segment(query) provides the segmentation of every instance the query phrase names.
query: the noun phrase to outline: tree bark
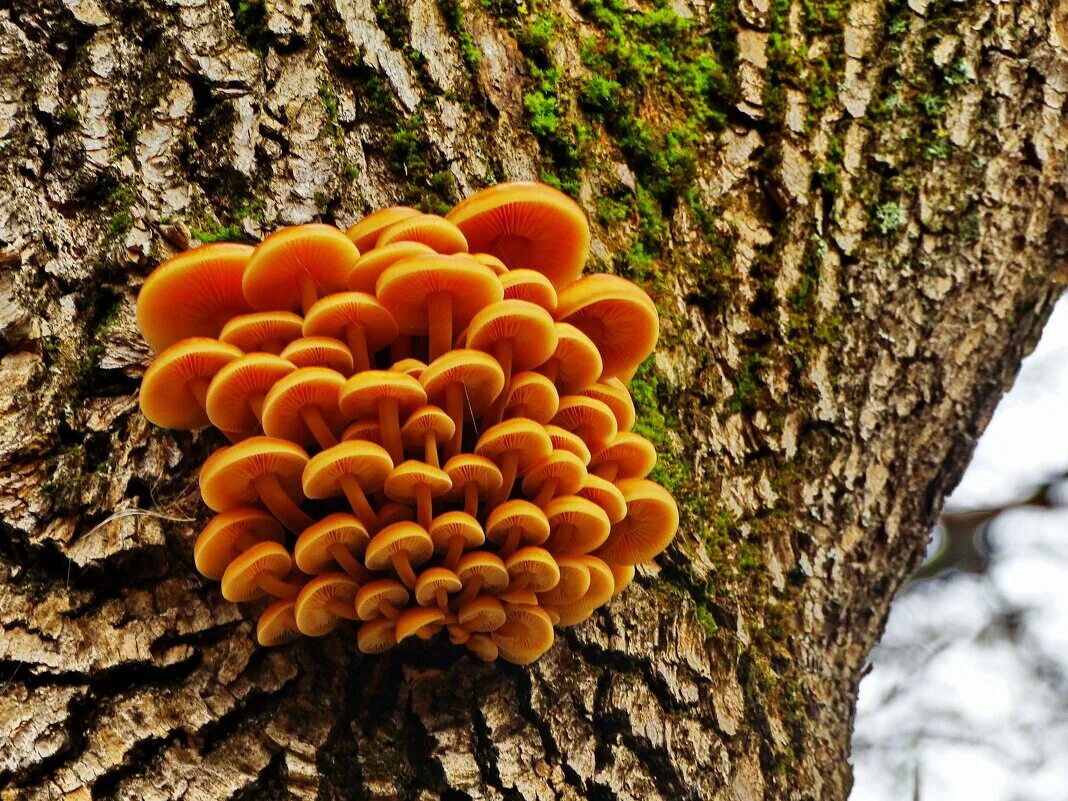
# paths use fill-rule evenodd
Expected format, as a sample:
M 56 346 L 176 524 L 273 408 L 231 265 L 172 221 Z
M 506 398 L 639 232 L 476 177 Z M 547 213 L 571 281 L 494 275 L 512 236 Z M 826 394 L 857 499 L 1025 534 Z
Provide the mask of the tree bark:
M 929 526 L 1062 288 L 1068 256 L 1065 101 L 1068 90 L 1068 11 L 1054 0 L 805 0 L 679 0 L 659 6 L 595 0 L 521 6 L 506 0 L 18 0 L 0 5 L 0 744 L 0 798 L 845 799 L 849 789 L 848 744 L 857 686 L 893 594 L 921 558 Z M 138 381 L 150 357 L 133 324 L 135 292 L 155 263 L 198 239 L 257 238 L 280 225 L 321 219 L 346 225 L 373 208 L 401 201 L 439 210 L 492 181 L 542 177 L 576 194 L 594 223 L 593 269 L 614 269 L 644 283 L 662 309 L 662 345 L 634 382 L 641 428 L 661 451 L 657 475 L 679 498 L 684 521 L 674 546 L 594 620 L 561 633 L 551 653 L 530 668 L 478 663 L 444 643 L 361 657 L 352 630 L 274 650 L 254 645 L 255 609 L 229 604 L 192 570 L 191 545 L 206 516 L 194 479 L 217 437 L 153 430 L 137 411 Z

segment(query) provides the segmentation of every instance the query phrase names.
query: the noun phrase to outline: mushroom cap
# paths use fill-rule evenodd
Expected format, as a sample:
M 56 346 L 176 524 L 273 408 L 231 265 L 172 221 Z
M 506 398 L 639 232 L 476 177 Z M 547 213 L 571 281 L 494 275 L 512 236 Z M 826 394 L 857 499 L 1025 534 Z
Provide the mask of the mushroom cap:
M 218 429 L 231 432 L 252 433 L 259 429 L 260 423 L 253 411 L 249 400 L 255 396 L 265 396 L 275 383 L 296 369 L 287 359 L 266 353 L 248 353 L 224 365 L 216 374 L 208 388 L 205 406 L 209 420 Z
M 334 567 L 336 563 L 329 551 L 330 546 L 339 545 L 358 555 L 362 555 L 370 538 L 364 526 L 354 515 L 346 513 L 333 513 L 317 521 L 303 531 L 297 539 L 293 551 L 294 560 L 301 571 L 311 575 L 316 575 Z
M 659 335 L 659 320 L 655 305 L 645 292 L 627 280 L 611 274 L 597 274 L 587 276 L 572 284 L 560 293 L 556 315 L 559 320 L 570 323 L 586 333 L 596 345 L 601 355 L 604 367 L 602 375 L 606 377 L 629 376 L 654 349 Z
M 232 345 L 247 353 L 261 350 L 264 344 L 273 341 L 284 343 L 289 343 L 301 337 L 303 321 L 301 317 L 291 311 L 265 311 L 245 314 L 235 317 L 224 325 L 219 335 L 219 341 Z
M 555 587 L 547 592 L 538 594 L 538 602 L 546 606 L 551 606 L 572 603 L 582 598 L 590 588 L 591 580 L 590 570 L 581 556 L 569 555 L 557 555 L 556 559 L 560 572 L 561 578 Z
M 417 524 L 409 521 L 403 521 L 383 528 L 373 537 L 365 552 L 365 564 L 369 570 L 381 571 L 391 569 L 391 557 L 396 554 L 404 553 L 412 565 L 421 565 L 433 556 L 433 542 L 427 532 Z
M 502 559 L 494 553 L 482 550 L 465 553 L 461 558 L 455 571 L 465 586 L 477 576 L 481 577 L 483 591 L 491 593 L 497 592 L 507 587 L 510 577 L 506 567 Z
M 602 401 L 611 409 L 617 421 L 617 427 L 620 432 L 630 431 L 635 421 L 636 413 L 633 400 L 627 387 L 617 378 L 608 378 L 601 382 L 594 383 L 585 389 L 575 393 Z
M 515 581 L 522 576 L 529 576 L 528 589 L 534 592 L 546 592 L 556 586 L 560 579 L 560 570 L 552 554 L 543 548 L 532 546 L 527 546 L 519 549 L 505 560 L 505 565 L 511 580 Z
M 474 549 L 483 545 L 486 539 L 482 527 L 474 517 L 461 511 L 449 511 L 440 515 L 433 520 L 429 528 L 429 533 L 434 544 L 435 550 L 438 554 L 446 553 L 449 549 L 453 538 L 459 537 L 463 538 L 463 551 Z
M 616 480 L 635 478 L 645 478 L 656 465 L 657 457 L 654 446 L 642 436 L 628 431 L 621 431 L 610 441 L 608 445 L 593 456 L 591 463 L 592 469 L 608 463 L 617 465 Z
M 300 281 L 305 276 L 312 278 L 321 296 L 348 288 L 348 275 L 360 256 L 359 250 L 348 237 L 335 227 L 323 224 L 312 223 L 281 228 L 271 234 L 256 246 L 244 271 L 242 286 L 245 297 L 254 310 L 291 310 L 299 308 L 301 300 Z
M 398 332 L 397 324 L 390 312 L 372 295 L 360 292 L 340 292 L 321 298 L 306 313 L 303 325 L 303 335 L 308 336 L 328 336 L 340 339 L 345 339 L 345 330 L 350 324 L 363 328 L 369 350 L 373 353 L 392 343 Z
M 338 406 L 338 393 L 345 384 L 345 377 L 335 371 L 319 367 L 298 368 L 278 381 L 267 394 L 263 403 L 261 420 L 264 432 L 269 436 L 281 438 L 306 446 L 317 444 L 314 435 L 302 418 L 301 411 L 314 406 L 319 409 L 327 425 L 336 436 L 342 431 L 347 421 Z
M 432 435 L 435 441 L 440 444 L 452 438 L 455 431 L 455 425 L 449 415 L 436 406 L 424 405 L 414 410 L 408 417 L 401 429 L 403 443 L 405 447 L 413 449 L 422 447 L 428 433 Z
M 284 528 L 270 514 L 261 509 L 253 507 L 238 507 L 217 515 L 206 525 L 197 538 L 193 549 L 194 561 L 198 571 L 208 579 L 219 580 L 236 554 L 236 541 L 244 535 L 250 535 L 259 541 L 272 541 L 284 544 Z
M 354 600 L 359 584 L 345 573 L 332 572 L 315 577 L 303 587 L 295 600 L 295 613 L 298 630 L 305 635 L 316 637 L 326 635 L 335 629 L 342 619 L 327 609 L 328 603 L 335 600 L 354 608 Z
M 576 394 L 596 382 L 603 372 L 603 363 L 601 355 L 593 341 L 584 333 L 573 325 L 557 322 L 556 326 L 558 338 L 557 347 L 552 356 L 557 361 L 558 366 L 555 382 L 561 394 Z
M 613 597 L 617 596 L 631 584 L 635 576 L 636 568 L 632 565 L 607 564 L 613 574 L 614 584 Z
M 542 364 L 551 357 L 557 347 L 557 333 L 555 324 L 549 313 L 541 307 L 523 300 L 504 300 L 484 307 L 470 320 L 465 347 L 490 353 L 498 342 L 510 340 L 512 344 L 512 371 L 529 370 Z
M 506 623 L 490 635 L 499 650 L 499 656 L 507 661 L 517 664 L 530 664 L 551 648 L 554 640 L 554 631 L 552 621 L 548 613 L 539 606 L 531 604 L 511 605 L 506 609 Z
M 297 504 L 305 499 L 301 489 L 301 475 L 308 461 L 308 455 L 300 446 L 284 440 L 263 436 L 255 436 L 231 446 L 221 448 L 208 457 L 201 468 L 199 481 L 203 500 L 208 507 L 220 513 L 239 506 L 259 505 L 259 495 L 254 485 L 255 478 L 270 474 L 275 475 L 287 495 Z
M 514 416 L 526 417 L 542 424 L 546 423 L 555 416 L 559 407 L 559 397 L 556 386 L 542 374 L 530 371 L 524 371 L 512 376 L 505 406 L 505 415 L 509 417 Z
M 380 491 L 392 468 L 392 461 L 385 449 L 375 443 L 357 440 L 342 442 L 317 454 L 308 461 L 302 476 L 303 491 L 309 498 L 324 499 L 342 494 L 341 478 L 346 475 L 355 477 L 366 494 Z
M 429 399 L 436 404 L 444 406 L 447 387 L 460 383 L 465 388 L 465 409 L 468 417 L 482 415 L 499 395 L 504 386 L 504 371 L 493 357 L 480 351 L 465 349 L 457 349 L 444 354 L 424 369 L 419 379 Z
M 211 380 L 224 366 L 243 355 L 238 348 L 210 339 L 196 337 L 183 340 L 166 348 L 147 369 L 142 380 L 139 399 L 142 413 L 151 422 L 160 427 L 185 430 L 197 429 L 208 425 L 209 418 L 191 389 L 193 382 L 199 379 Z
M 459 624 L 469 631 L 478 632 L 491 632 L 501 627 L 506 622 L 506 613 L 503 604 L 492 596 L 483 595 L 475 598 L 461 606 L 458 611 L 457 617 Z
M 438 607 L 427 607 L 417 606 L 404 610 L 395 622 L 395 636 L 398 643 L 414 634 L 420 634 L 424 632 L 430 627 L 437 627 L 444 623 L 448 613 Z
M 399 242 L 417 242 L 428 246 L 436 253 L 447 255 L 458 253 L 468 253 L 468 243 L 462 232 L 455 225 L 444 218 L 433 214 L 421 214 L 398 221 L 382 231 L 378 239 L 377 246 L 385 246 Z
M 260 616 L 257 625 L 257 641 L 262 646 L 276 646 L 290 642 L 298 638 L 300 634 L 296 624 L 294 600 L 281 600 L 276 601 L 268 606 Z
M 485 499 L 487 495 L 500 489 L 503 479 L 500 469 L 490 460 L 475 454 L 463 453 L 450 458 L 443 467 L 452 481 L 452 489 L 447 496 L 447 500 L 456 501 L 462 499 L 467 484 L 473 483 L 477 485 L 480 498 Z
M 352 354 L 346 344 L 334 338 L 322 336 L 309 336 L 292 341 L 282 351 L 281 358 L 286 359 L 297 367 L 321 367 L 333 370 L 347 376 L 351 374 L 354 366 Z
M 371 442 L 382 445 L 381 430 L 378 420 L 360 420 L 352 423 L 346 427 L 342 435 L 342 441 L 358 441 L 362 440 Z
M 495 661 L 498 655 L 498 648 L 490 636 L 481 634 L 473 634 L 464 644 L 471 652 L 481 660 L 488 663 Z
M 583 464 L 588 466 L 592 458 L 588 447 L 581 437 L 558 426 L 549 424 L 544 426 L 546 432 L 550 439 L 554 450 L 567 450 L 577 456 Z
M 384 527 L 398 522 L 414 520 L 414 510 L 409 506 L 390 501 L 386 501 L 378 511 L 378 516 L 380 524 Z
M 590 244 L 590 230 L 584 214 L 575 202 L 559 191 L 543 184 L 518 182 L 499 184 L 481 191 L 457 204 L 446 216 L 463 232 L 472 251 L 485 252 L 499 257 L 511 270 L 527 268 L 542 272 L 559 288 L 572 282 L 579 275 L 588 256 Z
M 622 493 L 613 483 L 593 474 L 588 474 L 585 485 L 574 494 L 591 501 L 603 509 L 608 517 L 610 523 L 614 524 L 625 518 L 627 511 L 626 501 Z
M 403 608 L 408 604 L 410 596 L 406 587 L 400 582 L 394 579 L 377 579 L 369 582 L 361 586 L 355 595 L 355 606 L 359 619 L 366 621 L 381 617 L 377 606 L 384 601 L 399 609 Z
M 433 254 L 433 249 L 419 242 L 397 242 L 392 244 L 364 253 L 356 263 L 349 275 L 348 281 L 350 290 L 372 294 L 374 293 L 378 278 L 385 269 L 400 261 L 420 255 Z
M 551 422 L 567 430 L 575 432 L 581 430 L 581 435 L 592 452 L 597 452 L 615 437 L 618 429 L 616 419 L 611 410 L 604 402 L 581 395 L 566 395 L 561 398 L 559 410 Z
M 590 588 L 582 598 L 569 604 L 554 605 L 551 610 L 558 616 L 557 625 L 563 627 L 575 625 L 588 618 L 594 611 L 607 603 L 611 598 L 615 588 L 615 580 L 611 568 L 598 557 L 583 554 L 582 558 L 590 572 Z
M 396 645 L 394 622 L 384 617 L 362 623 L 357 632 L 357 642 L 359 650 L 366 654 L 380 654 L 390 649 Z
M 458 576 L 452 571 L 443 567 L 438 566 L 428 568 L 421 573 L 416 581 L 415 592 L 417 603 L 423 606 L 436 606 L 436 591 L 442 589 L 448 594 L 453 594 L 459 592 L 463 586 Z
M 527 545 L 542 545 L 548 539 L 550 532 L 549 522 L 542 510 L 529 501 L 521 499 L 502 502 L 489 513 L 486 523 L 486 536 L 490 541 L 499 546 L 505 543 L 512 529 L 517 528 L 521 531 L 520 543 Z
M 266 594 L 258 586 L 256 580 L 261 574 L 269 574 L 280 580 L 288 574 L 292 565 L 292 560 L 289 554 L 281 544 L 271 541 L 259 543 L 243 552 L 227 566 L 221 580 L 221 590 L 225 599 L 232 602 L 241 602 L 253 600 Z
M 480 263 L 490 268 L 496 275 L 500 276 L 510 271 L 507 266 L 497 257 L 491 254 L 481 253 L 472 253 L 471 256 Z
M 356 246 L 362 252 L 368 251 L 376 247 L 380 235 L 383 230 L 393 224 L 406 218 L 418 216 L 422 213 L 416 209 L 404 206 L 393 206 L 377 210 L 366 216 L 349 227 L 345 234 Z
M 546 505 L 545 510 L 552 533 L 548 544 L 555 552 L 588 553 L 600 546 L 608 538 L 611 526 L 606 512 L 592 501 L 579 496 L 564 496 L 553 499 Z M 563 532 L 558 529 L 564 526 L 572 526 L 569 530 Z
M 676 533 L 679 523 L 679 510 L 674 500 L 664 487 L 645 479 L 625 479 L 616 483 L 627 503 L 627 514 L 624 519 L 613 525 L 609 537 L 597 552 L 597 556 L 609 562 L 625 565 L 634 565 L 651 560 L 668 546 Z
M 427 403 L 427 395 L 420 381 L 404 373 L 379 370 L 367 370 L 349 378 L 340 392 L 338 399 L 341 411 L 351 419 L 359 419 L 378 418 L 378 403 L 385 398 L 397 401 L 400 420 L 411 413 L 414 409 Z
M 487 267 L 466 256 L 447 256 L 434 254 L 414 257 L 394 264 L 381 274 L 376 285 L 376 294 L 383 305 L 390 310 L 399 325 L 401 333 L 412 335 L 426 334 L 429 329 L 428 299 L 434 295 L 444 293 L 450 295 L 454 329 L 462 328 L 483 308 L 502 299 L 503 290 L 495 274 Z
M 405 358 L 392 364 L 388 369 L 391 371 L 403 373 L 419 380 L 427 365 L 418 359 L 412 358 Z
M 475 450 L 477 454 L 496 461 L 509 451 L 516 451 L 518 455 L 518 470 L 522 472 L 531 466 L 547 458 L 552 450 L 552 445 L 543 427 L 531 420 L 524 418 L 515 418 L 495 425 L 483 432 L 476 443 Z
M 217 337 L 226 322 L 235 316 L 251 311 L 241 289 L 242 275 L 253 250 L 252 246 L 233 243 L 217 243 L 206 245 L 181 253 L 157 267 L 145 281 L 138 295 L 136 309 L 137 325 L 145 340 L 154 350 L 159 351 L 183 339 L 194 337 Z
M 532 498 L 537 496 L 544 484 L 553 479 L 557 481 L 556 495 L 574 495 L 586 483 L 587 471 L 580 458 L 565 450 L 554 450 L 547 459 L 535 465 L 525 472 L 522 484 L 523 493 Z
M 407 460 L 394 468 L 385 481 L 384 489 L 386 494 L 391 500 L 401 503 L 414 502 L 417 496 L 417 487 L 424 485 L 429 487 L 431 498 L 441 497 L 452 488 L 452 481 L 444 471 L 416 460 Z
M 550 314 L 556 311 L 558 300 L 557 292 L 551 281 L 543 274 L 537 271 L 528 269 L 510 270 L 498 276 L 503 288 L 505 300 L 515 299 L 529 302 L 544 309 Z

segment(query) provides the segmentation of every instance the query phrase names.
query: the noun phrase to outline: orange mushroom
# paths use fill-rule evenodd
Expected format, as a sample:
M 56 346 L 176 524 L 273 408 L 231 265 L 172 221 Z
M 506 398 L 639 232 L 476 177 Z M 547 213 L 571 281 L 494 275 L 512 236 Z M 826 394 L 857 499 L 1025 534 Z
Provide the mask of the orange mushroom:
M 414 589 L 417 580 L 412 566 L 421 565 L 430 559 L 434 552 L 433 542 L 424 528 L 412 522 L 399 522 L 384 528 L 373 537 L 367 547 L 365 554 L 365 564 L 368 569 L 375 571 L 387 570 L 391 567 L 409 589 Z
M 422 372 L 426 369 L 427 365 L 418 359 L 412 358 L 404 358 L 394 363 L 388 368 L 389 370 L 406 374 L 418 380 L 421 378 Z
M 209 419 L 206 410 L 207 391 L 213 377 L 226 365 L 243 355 L 237 348 L 210 339 L 190 338 L 170 346 L 160 354 L 145 372 L 140 389 L 140 405 L 143 415 L 151 422 L 160 427 L 183 430 L 194 430 L 208 425 Z
M 357 372 L 371 369 L 373 354 L 392 343 L 398 333 L 397 324 L 388 310 L 373 295 L 357 292 L 341 292 L 322 298 L 307 310 L 303 326 L 304 336 L 327 336 L 345 340 L 352 355 L 354 367 Z
M 592 452 L 597 452 L 607 445 L 617 435 L 617 421 L 611 410 L 604 402 L 583 396 L 570 395 L 561 398 L 559 409 L 551 422 L 578 435 L 586 442 Z
M 371 655 L 383 653 L 396 645 L 394 620 L 387 618 L 380 618 L 361 624 L 357 633 L 357 641 L 359 650 L 363 653 Z
M 566 555 L 557 555 L 555 558 L 560 571 L 560 580 L 554 588 L 545 592 L 537 594 L 538 603 L 547 607 L 572 603 L 581 599 L 589 590 L 591 583 L 591 573 L 588 565 L 582 556 Z
M 352 353 L 344 343 L 331 337 L 311 336 L 298 339 L 291 342 L 282 350 L 281 357 L 289 361 L 297 367 L 320 367 L 330 369 L 347 376 L 352 374 L 354 365 Z
M 419 381 L 406 374 L 391 371 L 369 370 L 351 377 L 340 391 L 339 400 L 341 411 L 351 419 L 365 419 L 378 415 L 383 443 L 395 466 L 403 461 L 403 449 L 400 427 L 401 416 L 408 416 L 415 408 L 427 404 L 427 395 Z
M 515 418 L 498 424 L 485 431 L 476 443 L 475 452 L 496 462 L 502 471 L 502 487 L 491 499 L 491 506 L 495 506 L 508 497 L 511 493 L 517 473 L 545 460 L 552 451 L 551 443 L 543 427 L 533 421 L 522 418 Z
M 619 479 L 645 478 L 656 465 L 657 458 L 655 448 L 649 441 L 637 434 L 626 430 L 618 433 L 605 447 L 594 455 L 591 462 L 591 469 L 596 475 L 609 481 L 615 481 Z
M 563 450 L 552 452 L 547 459 L 533 466 L 525 472 L 522 483 L 523 494 L 532 499 L 535 506 L 543 508 L 554 498 L 560 495 L 573 495 L 586 483 L 587 471 L 581 460 L 571 452 Z
M 231 318 L 251 310 L 241 291 L 242 275 L 253 250 L 251 246 L 232 243 L 218 243 L 206 245 L 181 253 L 157 267 L 145 281 L 138 295 L 136 310 L 137 325 L 145 340 L 155 351 L 160 351 L 181 340 L 193 337 L 215 338 Z
M 254 352 L 262 352 L 278 355 L 287 344 L 297 339 L 301 336 L 303 322 L 301 317 L 289 311 L 268 311 L 245 314 L 235 317 L 224 326 L 219 336 L 220 341 L 234 346 L 247 353 Z
M 220 430 L 251 434 L 259 429 L 264 401 L 268 392 L 276 383 L 296 369 L 292 363 L 281 357 L 265 353 L 248 353 L 223 366 L 216 374 L 209 385 L 206 396 L 205 407 L 209 421 Z
M 508 267 L 497 257 L 491 254 L 481 253 L 472 253 L 471 255 L 475 260 L 488 267 L 498 276 L 502 275 L 509 272 Z
M 438 445 L 450 441 L 455 432 L 455 426 L 451 418 L 442 410 L 434 406 L 427 405 L 415 409 L 409 416 L 401 430 L 402 441 L 405 448 L 420 451 L 426 464 L 436 468 L 440 466 L 438 451 Z
M 344 494 L 356 516 L 368 531 L 375 531 L 379 524 L 378 517 L 367 498 L 367 494 L 380 491 L 392 467 L 392 463 L 387 452 L 381 447 L 373 443 L 364 441 L 346 441 L 325 450 L 310 459 L 303 470 L 302 483 L 303 491 L 308 497 L 318 499 L 334 497 Z
M 378 420 L 364 420 L 351 423 L 345 429 L 342 435 L 342 441 L 356 441 L 363 440 L 382 445 L 381 429 Z
M 428 568 L 421 573 L 416 581 L 415 592 L 417 603 L 422 606 L 437 606 L 443 610 L 448 610 L 449 596 L 458 592 L 462 589 L 462 584 L 458 576 L 451 570 L 444 567 L 437 566 Z
M 617 421 L 617 427 L 620 432 L 630 431 L 635 422 L 636 414 L 633 400 L 627 387 L 617 378 L 608 378 L 603 381 L 595 383 L 582 390 L 573 393 L 603 401 L 611 410 Z
M 349 274 L 360 255 L 359 250 L 347 236 L 332 226 L 321 224 L 306 224 L 282 228 L 274 232 L 257 245 L 244 271 L 242 286 L 246 300 L 256 310 L 292 310 L 300 308 L 306 313 L 320 297 L 347 289 Z
M 503 410 L 503 417 L 508 418 L 523 417 L 545 425 L 559 410 L 559 395 L 553 383 L 542 374 L 530 371 L 516 373 L 512 378 Z
M 257 641 L 262 646 L 275 646 L 285 644 L 299 638 L 301 632 L 297 629 L 295 615 L 295 605 L 293 600 L 279 599 L 268 606 L 260 616 L 257 625 Z
M 596 553 L 601 558 L 609 562 L 625 565 L 634 565 L 651 560 L 669 545 L 677 530 L 679 523 L 678 507 L 669 493 L 661 486 L 645 479 L 624 479 L 616 484 L 626 500 L 627 513 L 625 518 L 612 526 L 610 535 Z
M 603 544 L 609 536 L 611 525 L 606 512 L 591 500 L 578 496 L 562 496 L 554 499 L 547 504 L 544 511 L 549 522 L 551 533 L 547 546 L 555 553 L 585 554 L 591 552 Z
M 195 564 L 199 572 L 207 578 L 214 580 L 220 580 L 228 564 L 241 553 L 259 542 L 266 541 L 284 543 L 284 532 L 282 526 L 272 516 L 260 509 L 252 507 L 237 507 L 215 516 L 202 530 L 194 545 L 193 552 Z
M 613 597 L 617 596 L 631 584 L 635 576 L 636 570 L 633 565 L 607 564 L 613 575 L 614 582 Z
M 318 444 L 320 448 L 329 448 L 337 444 L 338 437 L 347 422 L 338 405 L 338 393 L 345 384 L 345 378 L 340 373 L 321 367 L 298 368 L 275 383 L 265 397 L 262 407 L 262 423 L 264 432 L 269 436 L 285 439 L 304 446 Z
M 416 256 L 432 254 L 436 251 L 426 245 L 416 242 L 398 242 L 364 253 L 356 263 L 348 278 L 349 290 L 371 294 L 375 292 L 377 280 L 384 270 L 396 263 Z
M 499 592 L 507 587 L 510 579 L 506 566 L 500 557 L 488 551 L 472 551 L 463 555 L 458 563 L 455 571 L 464 585 L 464 589 L 456 601 L 460 606 L 478 596 L 481 591 L 492 593 Z
M 464 644 L 471 652 L 481 660 L 485 662 L 492 662 L 496 660 L 499 652 L 497 647 L 490 636 L 477 634 L 471 636 Z
M 584 555 L 579 557 L 588 569 L 590 577 L 590 586 L 586 593 L 579 599 L 570 603 L 548 606 L 547 610 L 556 620 L 556 625 L 563 627 L 575 625 L 589 618 L 592 613 L 609 601 L 615 590 L 615 577 L 610 567 L 603 561 L 595 556 Z
M 522 300 L 541 307 L 551 314 L 556 310 L 558 299 L 556 289 L 545 275 L 534 270 L 524 269 L 519 269 L 506 272 L 499 275 L 505 299 Z
M 608 517 L 610 523 L 614 524 L 625 518 L 627 511 L 626 501 L 621 491 L 611 482 L 593 474 L 589 474 L 583 487 L 578 490 L 575 494 L 591 501 L 603 509 Z
M 557 585 L 561 576 L 559 567 L 550 552 L 540 547 L 528 546 L 519 549 L 504 560 L 510 579 L 506 592 L 501 597 L 506 600 L 511 596 L 526 590 L 536 593 L 549 591 Z
M 384 489 L 387 496 L 395 502 L 407 504 L 415 503 L 417 509 L 416 520 L 424 530 L 430 526 L 433 513 L 432 508 L 433 500 L 446 494 L 452 487 L 451 478 L 442 470 L 414 460 L 409 460 L 396 466 L 385 481 Z
M 502 558 L 510 557 L 520 546 L 540 546 L 546 542 L 550 534 L 550 528 L 548 520 L 543 510 L 526 500 L 516 499 L 500 504 L 490 513 L 486 523 L 486 534 L 488 539 L 497 545 Z
M 557 334 L 557 347 L 551 357 L 537 370 L 555 383 L 560 394 L 577 394 L 597 381 L 603 370 L 602 358 L 594 342 L 584 333 L 572 325 L 557 322 L 556 326 Z
M 506 610 L 506 623 L 490 635 L 499 650 L 499 656 L 507 661 L 523 665 L 532 663 L 550 649 L 554 641 L 554 633 L 552 621 L 547 612 L 539 606 L 532 604 L 510 605 Z
M 466 603 L 457 610 L 457 623 L 469 632 L 487 633 L 500 628 L 506 622 L 506 612 L 502 603 L 492 596 L 483 595 L 476 598 Z
M 450 459 L 443 468 L 453 482 L 452 491 L 446 496 L 449 501 L 463 500 L 463 512 L 472 517 L 478 517 L 480 500 L 485 500 L 493 493 L 500 489 L 503 479 L 499 468 L 490 460 L 474 454 L 458 454 Z
M 544 427 L 554 450 L 566 450 L 577 456 L 584 465 L 588 466 L 592 458 L 588 447 L 580 436 L 555 425 L 544 425 Z
M 413 510 L 408 506 L 390 501 L 383 503 L 378 511 L 379 525 L 385 527 L 398 522 L 407 521 L 414 521 L 415 516 Z
M 295 600 L 295 614 L 297 626 L 301 633 L 314 637 L 323 636 L 334 630 L 342 620 L 354 621 L 359 619 L 355 610 L 354 599 L 359 586 L 350 576 L 344 573 L 326 573 L 311 580 L 303 587 Z
M 329 571 L 336 565 L 356 581 L 367 581 L 369 573 L 360 560 L 370 539 L 367 530 L 357 517 L 346 513 L 333 513 L 317 521 L 302 532 L 295 543 L 293 554 L 298 568 L 305 573 L 315 575 Z
M 355 596 L 355 607 L 359 618 L 367 622 L 381 617 L 394 622 L 409 602 L 410 596 L 407 588 L 399 582 L 393 579 L 379 579 L 367 583 L 360 587 Z
M 370 251 L 377 246 L 379 236 L 384 229 L 401 220 L 420 215 L 421 211 L 405 206 L 393 206 L 377 210 L 351 225 L 346 231 L 346 235 L 356 246 L 362 252 Z
M 446 216 L 463 232 L 472 251 L 489 253 L 498 257 L 512 270 L 527 268 L 542 272 L 559 288 L 567 285 L 579 275 L 588 256 L 590 241 L 590 230 L 583 212 L 570 198 L 557 190 L 542 184 L 520 182 L 500 184 L 481 191 L 456 205 Z
M 397 620 L 395 624 L 395 631 L 396 641 L 399 643 L 411 635 L 417 635 L 426 640 L 435 633 L 446 620 L 447 614 L 444 610 L 436 607 L 413 607 L 404 611 Z
M 463 233 L 452 223 L 442 217 L 432 214 L 422 214 L 397 221 L 381 232 L 376 246 L 383 247 L 400 242 L 416 242 L 426 245 L 437 253 L 447 255 L 458 253 L 467 253 L 468 245 Z
M 449 456 L 456 456 L 461 451 L 465 408 L 473 420 L 481 417 L 502 392 L 505 380 L 501 367 L 492 356 L 475 350 L 459 349 L 451 352 L 437 359 L 423 371 L 419 379 L 430 401 L 445 409 L 454 423 L 455 431 L 447 450 Z
M 291 557 L 283 546 L 275 542 L 268 541 L 259 543 L 246 550 L 228 565 L 221 580 L 221 589 L 224 599 L 233 602 L 250 601 L 265 595 L 271 595 L 281 599 L 294 600 L 304 585 L 284 581 L 292 566 Z
M 474 517 L 461 511 L 449 511 L 440 515 L 433 520 L 428 530 L 437 553 L 443 555 L 442 564 L 450 570 L 455 570 L 464 551 L 472 550 L 482 546 L 486 539 L 482 527 Z

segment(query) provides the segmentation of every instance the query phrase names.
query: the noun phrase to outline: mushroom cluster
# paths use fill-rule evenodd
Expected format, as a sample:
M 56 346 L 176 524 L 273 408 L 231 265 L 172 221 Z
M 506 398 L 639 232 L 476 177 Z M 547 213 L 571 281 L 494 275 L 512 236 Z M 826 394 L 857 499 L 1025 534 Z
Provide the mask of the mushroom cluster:
M 630 583 L 637 565 L 659 555 L 676 533 L 679 510 L 666 490 L 646 478 L 657 461 L 652 444 L 631 430 L 636 414 L 626 383 L 655 346 L 659 324 L 654 304 L 639 287 L 615 275 L 582 273 L 591 240 L 587 220 L 573 200 L 546 185 L 517 183 L 494 186 L 461 202 L 443 218 L 402 206 L 379 210 L 343 231 L 320 223 L 282 228 L 255 246 L 217 242 L 182 253 L 156 268 L 139 293 L 136 319 L 145 339 L 159 354 L 143 376 L 140 407 L 151 423 L 173 429 L 219 428 L 231 442 L 208 457 L 199 475 L 202 499 L 216 514 L 194 543 L 195 566 L 233 603 L 274 597 L 258 621 L 257 637 L 264 646 L 329 633 L 346 620 L 356 623 L 359 650 L 376 654 L 413 635 L 427 639 L 442 631 L 482 659 L 530 663 L 552 646 L 554 627 L 580 623 Z

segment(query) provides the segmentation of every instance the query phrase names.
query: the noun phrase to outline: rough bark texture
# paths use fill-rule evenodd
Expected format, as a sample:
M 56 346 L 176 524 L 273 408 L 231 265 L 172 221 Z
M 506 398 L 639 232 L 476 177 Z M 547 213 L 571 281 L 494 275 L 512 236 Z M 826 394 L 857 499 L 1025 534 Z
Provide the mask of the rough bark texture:
M 677 0 L 657 6 L 593 0 L 521 7 L 504 0 L 57 0 L 0 0 L 0 744 L 0 798 L 841 799 L 848 795 L 848 738 L 857 684 L 894 592 L 919 559 L 932 520 L 1065 281 L 1068 200 L 1065 185 L 1068 10 L 1054 0 Z M 255 609 L 230 606 L 191 570 L 191 544 L 206 513 L 196 497 L 196 469 L 217 438 L 152 430 L 136 410 L 137 383 L 149 357 L 132 324 L 136 287 L 159 260 L 196 239 L 256 237 L 278 225 L 323 218 L 345 226 L 371 208 L 402 200 L 437 209 L 492 181 L 543 176 L 575 192 L 595 223 L 595 264 L 644 281 L 664 313 L 662 348 L 634 381 L 643 427 L 662 451 L 658 475 L 679 497 L 685 520 L 674 547 L 604 614 L 562 635 L 549 655 L 530 669 L 476 663 L 444 644 L 361 658 L 351 632 L 272 651 L 254 646 Z

